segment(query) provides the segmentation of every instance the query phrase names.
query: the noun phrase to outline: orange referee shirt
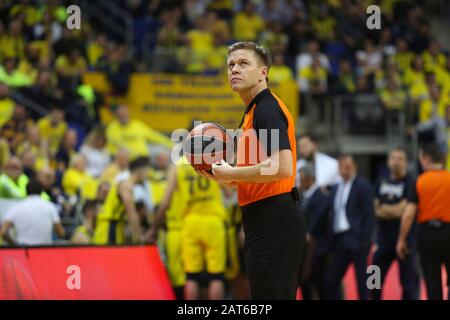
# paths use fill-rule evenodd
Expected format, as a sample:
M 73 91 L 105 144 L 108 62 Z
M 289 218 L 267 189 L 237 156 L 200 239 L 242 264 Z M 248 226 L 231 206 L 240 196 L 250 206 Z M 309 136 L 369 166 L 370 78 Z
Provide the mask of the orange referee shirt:
M 256 183 L 238 182 L 238 200 L 240 207 L 278 194 L 290 192 L 294 186 L 295 182 L 296 164 L 297 160 L 294 122 L 289 111 L 281 99 L 269 91 L 269 89 L 265 89 L 258 94 L 248 106 L 243 119 L 242 127 L 242 132 L 238 139 L 237 148 L 237 166 L 249 166 L 254 165 L 264 160 L 272 154 L 283 149 L 289 149 L 292 151 L 293 173 L 291 177 L 268 183 Z M 278 129 L 278 140 L 276 135 L 271 134 L 273 129 Z
M 420 224 L 432 220 L 438 220 L 445 223 L 450 223 L 450 171 L 444 170 L 430 170 L 425 172 L 418 177 L 414 188 L 408 197 L 408 201 L 418 205 L 418 211 L 417 220 Z

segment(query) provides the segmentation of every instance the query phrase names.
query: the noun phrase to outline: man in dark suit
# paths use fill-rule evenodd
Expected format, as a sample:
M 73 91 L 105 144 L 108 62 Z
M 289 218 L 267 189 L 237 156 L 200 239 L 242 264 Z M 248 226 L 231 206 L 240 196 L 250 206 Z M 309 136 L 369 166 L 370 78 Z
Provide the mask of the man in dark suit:
M 340 284 L 349 266 L 353 261 L 358 287 L 359 299 L 366 300 L 370 297 L 366 283 L 367 277 L 366 271 L 367 267 L 367 260 L 371 244 L 375 221 L 373 202 L 373 192 L 370 183 L 365 179 L 357 175 L 357 169 L 352 156 L 348 155 L 344 155 L 339 158 L 339 171 L 343 181 L 332 188 L 330 195 L 330 219 L 333 236 L 332 258 L 327 272 L 326 281 L 326 299 L 341 299 L 340 288 Z
M 304 262 L 299 273 L 299 284 L 302 290 L 303 299 L 308 300 L 325 298 L 325 280 L 326 260 L 330 244 L 330 234 L 326 222 L 328 217 L 329 207 L 329 196 L 320 188 L 316 182 L 314 165 L 306 164 L 300 170 L 300 189 L 303 199 L 301 203 L 300 210 L 305 218 L 307 234 L 307 239 Z

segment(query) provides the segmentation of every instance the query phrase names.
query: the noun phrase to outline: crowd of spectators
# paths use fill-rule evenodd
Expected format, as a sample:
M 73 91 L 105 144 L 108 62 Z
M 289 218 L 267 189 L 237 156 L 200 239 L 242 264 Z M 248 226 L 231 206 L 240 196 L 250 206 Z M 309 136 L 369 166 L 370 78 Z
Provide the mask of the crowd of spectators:
M 410 133 L 428 121 L 434 131 L 438 118 L 445 120 L 445 110 L 450 100 L 450 62 L 448 54 L 431 32 L 431 21 L 426 17 L 423 2 L 394 0 L 375 1 L 355 0 L 313 2 L 301 0 L 234 0 L 184 1 L 136 0 L 113 3 L 132 16 L 134 39 L 131 46 L 94 18 L 84 19 L 80 30 L 70 30 L 65 27 L 66 12 L 64 0 L 54 0 L 42 5 L 30 0 L 2 1 L 0 8 L 0 83 L 5 85 L 0 86 L 0 125 L 12 114 L 13 103 L 7 99 L 11 90 L 17 90 L 48 110 L 56 103 L 66 110 L 66 121 L 80 123 L 86 134 L 99 120 L 98 106 L 105 104 L 105 98 L 81 82 L 85 72 L 94 70 L 104 72 L 111 85 L 111 94 L 120 96 L 127 93 L 130 73 L 144 71 L 211 75 L 225 73 L 227 46 L 236 41 L 246 40 L 255 41 L 267 47 L 272 54 L 273 64 L 269 76 L 272 83 L 295 79 L 301 93 L 301 112 L 312 108 L 309 97 L 323 109 L 324 99 L 334 94 L 343 95 L 371 94 L 376 98 L 390 127 L 407 127 Z M 366 7 L 371 4 L 380 5 L 382 17 L 380 30 L 369 30 L 366 25 Z M 442 145 L 445 152 L 448 148 Z
M 81 30 L 68 30 L 65 25 L 67 3 L 62 0 L 39 1 L 25 0 L 3 0 L 0 6 L 0 199 L 25 199 L 28 187 L 34 196 L 24 205 L 44 207 L 47 232 L 54 225 L 64 224 L 66 232 L 58 226 L 58 234 L 69 239 L 75 226 L 81 224 L 86 232 L 73 235 L 76 243 L 87 243 L 85 235 L 91 233 L 97 205 L 103 201 L 110 187 L 120 175 L 126 174 L 130 160 L 140 156 L 151 156 L 153 169 L 149 177 L 154 195 L 146 209 L 151 209 L 161 200 L 165 174 L 169 163 L 168 150 L 173 143 L 164 135 L 131 116 L 126 105 L 109 106 L 109 96 L 124 96 L 128 90 L 130 73 L 143 71 L 210 75 L 225 74 L 227 46 L 236 41 L 254 41 L 267 47 L 273 56 L 269 76 L 271 84 L 293 79 L 297 84 L 302 97 L 310 95 L 317 100 L 332 95 L 372 94 L 377 96 L 393 126 L 399 123 L 399 114 L 406 113 L 412 117 L 407 133 L 419 131 L 423 138 L 436 141 L 444 153 L 449 153 L 450 95 L 450 57 L 433 36 L 421 2 L 393 0 L 376 1 L 338 0 L 317 1 L 295 0 L 188 0 L 184 1 L 140 0 L 119 1 L 113 4 L 126 10 L 133 17 L 135 38 L 131 47 L 94 20 L 83 20 Z M 101 95 L 83 82 L 83 75 L 90 71 L 102 71 L 112 87 L 108 95 Z M 382 30 L 369 30 L 366 26 L 366 7 L 371 4 L 380 4 L 382 15 Z M 116 116 L 107 126 L 101 124 L 99 109 L 106 105 Z M 26 107 L 24 101 L 17 98 L 16 93 L 44 109 L 45 115 Z M 314 150 L 308 154 L 318 162 L 332 161 Z M 61 220 L 55 216 L 55 211 L 38 200 L 37 196 L 54 204 Z M 150 153 L 148 143 L 160 145 L 155 154 Z M 332 180 L 337 172 L 337 162 L 333 161 Z M 319 172 L 314 174 L 316 179 L 328 179 Z

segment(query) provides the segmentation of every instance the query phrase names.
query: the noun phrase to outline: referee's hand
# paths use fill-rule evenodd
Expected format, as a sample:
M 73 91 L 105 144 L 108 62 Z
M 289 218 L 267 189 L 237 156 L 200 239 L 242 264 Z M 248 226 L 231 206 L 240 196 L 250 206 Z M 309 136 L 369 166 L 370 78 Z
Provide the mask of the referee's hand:
M 407 254 L 409 254 L 409 250 L 407 244 L 405 240 L 398 240 L 396 248 L 396 252 L 399 258 L 402 260 L 406 257 Z

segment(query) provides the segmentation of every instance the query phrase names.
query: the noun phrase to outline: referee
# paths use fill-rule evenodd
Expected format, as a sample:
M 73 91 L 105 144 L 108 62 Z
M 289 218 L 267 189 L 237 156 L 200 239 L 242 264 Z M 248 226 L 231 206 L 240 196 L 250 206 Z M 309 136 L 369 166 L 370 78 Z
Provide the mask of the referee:
M 228 77 L 232 90 L 238 93 L 246 106 L 245 112 L 241 126 L 242 132 L 238 139 L 236 156 L 237 162 L 234 167 L 224 161 L 220 164 L 213 164 L 213 176 L 204 171 L 202 173 L 224 184 L 237 186 L 239 204 L 243 214 L 243 225 L 245 233 L 245 257 L 252 299 L 295 299 L 297 282 L 305 239 L 305 227 L 296 202 L 299 198 L 297 189 L 294 188 L 296 167 L 296 145 L 293 119 L 285 104 L 268 89 L 268 72 L 270 65 L 270 55 L 265 49 L 251 42 L 238 42 L 228 47 Z
M 417 221 L 419 225 L 418 236 L 418 246 L 421 265 L 426 285 L 428 300 L 442 300 L 443 296 L 441 273 L 441 265 L 445 264 L 447 275 L 450 276 L 450 172 L 445 169 L 443 164 L 444 158 L 438 146 L 433 144 L 421 148 L 419 158 L 421 165 L 425 172 L 419 176 L 408 197 L 408 203 L 402 218 L 399 236 L 396 249 L 398 255 L 402 260 L 409 252 L 406 239 L 411 228 L 417 210 L 418 210 Z

